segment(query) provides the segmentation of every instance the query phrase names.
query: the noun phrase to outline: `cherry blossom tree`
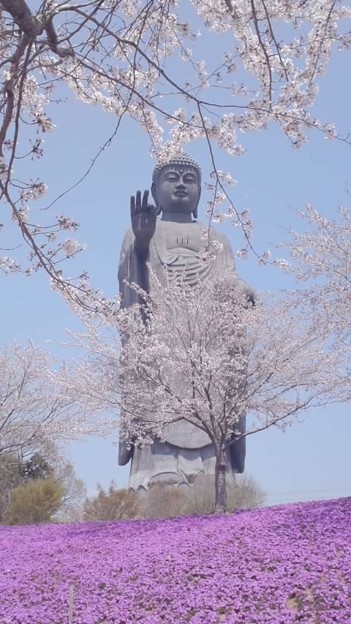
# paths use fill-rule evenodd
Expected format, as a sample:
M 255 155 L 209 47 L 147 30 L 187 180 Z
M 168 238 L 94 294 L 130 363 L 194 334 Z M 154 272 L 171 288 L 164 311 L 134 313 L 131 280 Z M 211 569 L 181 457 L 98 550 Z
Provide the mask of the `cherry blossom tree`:
M 346 206 L 339 207 L 334 219 L 328 219 L 311 205 L 307 205 L 304 210 L 300 212 L 305 228 L 302 232 L 293 231 L 289 249 L 292 259 L 290 267 L 294 272 L 302 287 L 301 294 L 319 317 L 318 321 L 325 330 L 332 332 L 349 343 L 350 315 L 350 287 L 351 239 L 351 216 L 350 209 Z
M 351 288 L 350 277 L 351 255 L 351 215 L 349 206 L 342 206 L 336 211 L 334 219 L 328 219 L 311 205 L 307 205 L 300 213 L 304 227 L 304 231 L 294 231 L 289 242 L 289 250 L 291 258 L 289 269 L 296 276 L 299 287 L 295 293 L 295 300 L 299 303 L 303 302 L 306 312 L 325 335 L 329 335 L 331 341 L 339 341 L 344 357 L 344 366 L 350 370 L 351 355 L 350 324 L 350 296 Z M 345 401 L 350 399 L 350 384 L 345 386 Z
M 85 432 L 94 430 L 89 421 L 84 419 L 84 415 L 75 411 L 72 401 L 61 394 L 52 374 L 52 359 L 49 355 L 30 344 L 23 347 L 13 342 L 0 353 L 0 456 L 20 456 L 27 455 L 42 449 L 46 450 L 53 441 L 59 442 L 67 442 Z
M 0 99 L 2 118 L 0 129 L 1 192 L 5 207 L 29 248 L 29 262 L 4 251 L 0 266 L 6 272 L 44 270 L 61 290 L 69 283 L 63 274 L 64 260 L 73 257 L 83 246 L 70 235 L 79 227 L 68 215 L 53 215 L 51 210 L 38 212 L 36 207 L 45 205 L 46 180 L 31 177 L 34 159 L 44 157 L 44 134 L 54 129 L 51 102 L 70 93 L 87 105 L 99 106 L 116 117 L 116 132 L 122 119 L 127 114 L 149 135 L 151 154 L 161 159 L 196 139 L 204 139 L 213 163 L 213 179 L 207 182 L 213 196 L 208 205 L 208 216 L 219 218 L 223 212 L 243 228 L 249 245 L 250 235 L 250 219 L 236 210 L 230 196 L 231 174 L 217 170 L 214 147 L 234 156 L 242 154 L 239 134 L 266 129 L 271 122 L 277 124 L 295 147 L 300 147 L 311 128 L 322 132 L 329 138 L 349 139 L 338 135 L 330 120 L 317 120 L 311 110 L 318 92 L 318 82 L 334 50 L 349 50 L 351 7 L 340 0 L 315 1 L 239 0 L 202 1 L 155 0 L 128 2 L 124 0 L 31 0 L 0 0 L 0 60 L 2 87 Z M 67 290 L 67 294 L 77 296 L 89 287 L 88 280 L 78 281 L 76 291 Z M 26 158 L 27 166 L 23 175 L 21 164 Z M 3 219 L 7 228 L 14 224 Z
M 87 332 L 76 338 L 88 352 L 73 371 L 66 371 L 66 393 L 81 401 L 92 410 L 109 409 L 119 417 L 120 434 L 128 444 L 146 444 L 156 438 L 162 440 L 166 427 L 182 419 L 198 427 L 208 435 L 214 447 L 216 459 L 215 482 L 217 511 L 226 509 L 226 482 L 228 450 L 241 438 L 274 426 L 284 429 L 302 416 L 306 410 L 338 399 L 345 380 L 341 354 L 337 345 L 328 345 L 328 336 L 307 319 L 303 307 L 295 306 L 289 296 L 279 298 L 269 294 L 253 306 L 246 292 L 222 276 L 191 288 L 180 277 L 172 278 L 165 273 L 162 283 L 153 275 L 152 299 L 143 294 L 145 302 L 142 315 L 138 309 L 112 310 L 109 318 L 102 311 L 99 322 L 85 314 Z M 241 424 L 247 414 L 246 432 Z M 120 351 L 120 332 L 124 343 Z

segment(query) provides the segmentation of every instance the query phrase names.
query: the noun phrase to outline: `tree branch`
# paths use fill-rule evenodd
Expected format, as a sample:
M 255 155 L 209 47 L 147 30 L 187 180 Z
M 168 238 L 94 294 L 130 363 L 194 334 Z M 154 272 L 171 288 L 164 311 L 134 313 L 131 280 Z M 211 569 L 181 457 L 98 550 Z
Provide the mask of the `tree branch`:
M 21 31 L 29 37 L 34 38 L 42 33 L 44 29 L 44 26 L 39 19 L 33 16 L 27 4 L 24 0 L 0 0 L 0 4 L 13 18 L 15 22 L 19 27 Z

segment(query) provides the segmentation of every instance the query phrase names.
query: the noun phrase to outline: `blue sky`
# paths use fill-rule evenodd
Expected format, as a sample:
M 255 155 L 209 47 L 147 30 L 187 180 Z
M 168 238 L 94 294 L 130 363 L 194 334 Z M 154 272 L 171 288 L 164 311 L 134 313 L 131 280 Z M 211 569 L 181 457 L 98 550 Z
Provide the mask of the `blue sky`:
M 266 131 L 241 137 L 246 153 L 237 159 L 219 155 L 219 168 L 231 171 L 238 183 L 233 192 L 233 199 L 239 210 L 250 209 L 255 225 L 253 243 L 258 252 L 262 252 L 287 238 L 289 229 L 303 226 L 294 213 L 306 203 L 311 203 L 331 218 L 338 205 L 348 203 L 345 188 L 350 182 L 350 147 L 345 143 L 325 140 L 322 135 L 311 134 L 310 141 L 299 150 L 294 150 L 276 127 Z M 73 276 L 86 268 L 94 284 L 112 298 L 117 290 L 117 264 L 122 238 L 129 225 L 129 197 L 138 189 L 150 188 L 153 160 L 148 156 L 148 138 L 133 122 L 125 120 L 117 135 L 98 160 L 88 177 L 71 192 L 63 196 L 51 209 L 53 213 L 70 215 L 82 225 L 76 237 L 87 244 L 87 250 L 77 259 L 66 265 Z M 267 494 L 267 503 L 272 504 L 288 501 L 351 495 L 349 441 L 351 437 L 350 406 L 330 406 L 306 417 L 285 433 L 273 430 L 252 436 L 248 441 L 247 474 L 255 478 Z M 51 113 L 57 128 L 45 137 L 45 158 L 36 162 L 23 161 L 21 165 L 29 176 L 42 178 L 49 186 L 46 205 L 77 181 L 88 167 L 94 154 L 114 130 L 116 118 L 97 109 L 71 100 L 55 106 Z M 30 278 L 0 275 L 2 292 L 1 321 L 3 343 L 14 338 L 21 342 L 29 338 L 48 349 L 60 359 L 72 356 L 69 347 L 64 346 L 66 328 L 75 328 L 78 324 L 69 308 L 50 287 L 46 275 L 39 273 Z M 78 476 L 84 480 L 91 494 L 97 482 L 106 487 L 113 478 L 120 487 L 126 484 L 129 469 L 117 467 L 116 438 L 92 438 L 73 443 L 65 452 L 74 465 Z M 320 99 L 314 110 L 321 119 L 334 122 L 343 134 L 350 132 L 351 90 L 349 84 L 349 55 L 335 57 L 321 83 Z M 252 256 L 248 261 L 237 261 L 238 273 L 258 290 L 273 290 L 291 285 L 286 275 L 275 268 L 262 268 Z M 209 159 L 203 143 L 197 142 L 187 150 L 201 163 L 205 179 L 210 168 Z M 224 230 L 235 250 L 243 245 L 239 230 L 227 225 Z M 200 205 L 199 218 L 205 214 Z M 280 249 L 276 255 L 285 255 Z

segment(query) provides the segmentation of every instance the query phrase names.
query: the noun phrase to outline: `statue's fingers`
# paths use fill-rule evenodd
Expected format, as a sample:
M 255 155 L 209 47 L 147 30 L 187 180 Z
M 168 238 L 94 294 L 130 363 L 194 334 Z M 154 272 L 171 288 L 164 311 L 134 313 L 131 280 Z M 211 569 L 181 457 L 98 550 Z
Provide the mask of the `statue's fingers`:
M 141 211 L 141 192 L 139 191 L 137 191 L 136 196 L 136 211 L 139 212 Z
M 130 209 L 131 215 L 133 218 L 136 212 L 135 200 L 135 196 L 131 196 L 130 201 Z
M 147 190 L 145 190 L 143 194 L 142 205 L 142 210 L 147 210 L 148 206 L 148 199 L 149 191 Z

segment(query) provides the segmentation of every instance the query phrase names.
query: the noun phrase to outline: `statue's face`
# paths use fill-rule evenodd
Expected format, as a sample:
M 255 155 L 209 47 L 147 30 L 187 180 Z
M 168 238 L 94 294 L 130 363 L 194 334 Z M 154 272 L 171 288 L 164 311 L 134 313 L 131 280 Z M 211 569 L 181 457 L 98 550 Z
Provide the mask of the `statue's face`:
M 189 167 L 172 165 L 163 169 L 160 176 L 156 191 L 157 204 L 162 207 L 163 212 L 168 212 L 193 213 L 197 206 L 200 196 L 200 184 L 198 175 L 195 169 Z

